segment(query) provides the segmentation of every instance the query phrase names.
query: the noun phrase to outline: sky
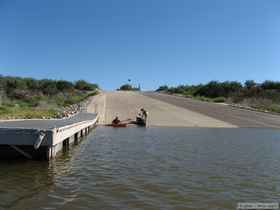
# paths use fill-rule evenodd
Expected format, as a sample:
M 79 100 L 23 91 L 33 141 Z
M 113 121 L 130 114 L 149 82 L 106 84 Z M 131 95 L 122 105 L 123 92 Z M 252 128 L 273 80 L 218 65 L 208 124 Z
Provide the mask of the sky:
M 136 85 L 140 84 L 143 89 L 147 90 L 154 89 L 161 85 L 197 84 L 215 80 L 223 81 L 230 80 L 244 81 L 250 79 L 260 82 L 266 80 L 280 80 L 280 0 L 128 0 L 4 0 L 0 0 L 0 74 L 5 75 L 41 78 L 63 79 L 74 81 L 81 79 L 100 84 L 101 88 L 109 90 L 117 88 L 131 79 L 131 84 Z

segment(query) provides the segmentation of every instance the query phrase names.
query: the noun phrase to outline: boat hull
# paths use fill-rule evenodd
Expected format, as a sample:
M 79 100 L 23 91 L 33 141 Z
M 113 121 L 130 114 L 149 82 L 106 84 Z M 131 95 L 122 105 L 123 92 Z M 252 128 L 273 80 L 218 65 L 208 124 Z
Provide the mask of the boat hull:
M 120 124 L 108 124 L 107 126 L 115 127 L 116 128 L 123 127 L 127 127 L 127 124 L 125 123 L 126 124 L 122 123 Z

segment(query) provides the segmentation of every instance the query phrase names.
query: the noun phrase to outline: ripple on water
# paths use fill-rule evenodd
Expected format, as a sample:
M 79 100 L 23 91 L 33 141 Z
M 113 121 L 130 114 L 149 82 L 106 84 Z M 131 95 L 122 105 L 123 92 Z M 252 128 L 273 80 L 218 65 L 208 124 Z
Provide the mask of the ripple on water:
M 237 201 L 277 201 L 280 191 L 279 177 L 280 169 L 280 135 L 277 130 L 267 129 L 227 129 L 171 128 L 132 128 L 122 129 L 98 128 L 79 144 L 63 155 L 49 163 L 32 161 L 0 162 L 0 209 L 157 209 L 235 209 Z

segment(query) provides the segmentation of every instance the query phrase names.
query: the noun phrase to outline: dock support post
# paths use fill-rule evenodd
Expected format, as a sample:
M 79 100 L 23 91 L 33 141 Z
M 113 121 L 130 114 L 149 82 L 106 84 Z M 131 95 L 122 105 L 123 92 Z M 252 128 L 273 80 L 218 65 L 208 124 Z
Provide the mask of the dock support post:
M 74 143 L 75 145 L 78 144 L 78 138 L 79 140 L 78 135 L 78 133 L 75 133 L 74 136 Z
M 63 150 L 65 151 L 69 149 L 70 142 L 69 144 L 70 138 L 68 138 L 64 140 L 63 143 Z
M 54 155 L 53 154 L 53 148 L 52 147 L 48 147 L 46 151 L 46 160 L 48 160 L 52 159 Z

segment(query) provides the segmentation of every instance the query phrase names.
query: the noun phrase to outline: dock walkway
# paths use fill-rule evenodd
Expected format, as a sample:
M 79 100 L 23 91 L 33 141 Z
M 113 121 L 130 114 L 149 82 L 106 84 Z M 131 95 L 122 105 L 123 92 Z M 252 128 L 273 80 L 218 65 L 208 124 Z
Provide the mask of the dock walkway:
M 84 113 L 79 113 L 71 117 L 63 119 L 46 119 L 48 120 L 40 119 L 34 119 L 14 120 L 0 121 L 0 128 L 17 128 L 36 129 L 49 129 L 58 128 L 77 123 L 84 121 L 92 120 L 92 119 L 96 118 L 96 114 L 83 112 Z
M 89 130 L 94 127 L 98 119 L 98 114 L 83 112 L 71 117 L 64 119 L 36 120 L 16 120 L 0 121 L 0 157 L 5 156 L 3 157 L 18 155 L 24 156 L 31 159 L 50 159 L 56 156 L 56 154 L 64 148 L 68 147 L 72 143 L 77 143 L 81 137 L 89 133 Z

